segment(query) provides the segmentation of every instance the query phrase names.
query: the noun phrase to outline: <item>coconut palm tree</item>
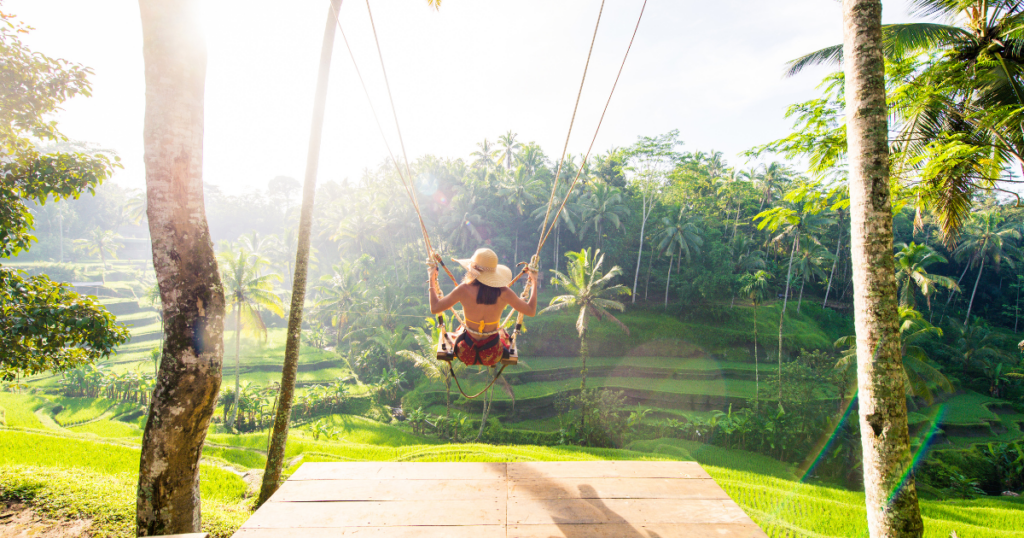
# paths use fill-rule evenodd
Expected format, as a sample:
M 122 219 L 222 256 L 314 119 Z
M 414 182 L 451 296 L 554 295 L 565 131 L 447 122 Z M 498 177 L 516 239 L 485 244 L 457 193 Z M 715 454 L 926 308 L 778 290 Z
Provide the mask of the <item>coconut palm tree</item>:
M 629 215 L 629 208 L 625 205 L 621 190 L 599 182 L 591 191 L 582 197 L 580 204 L 581 225 L 579 231 L 581 240 L 587 229 L 593 229 L 597 237 L 597 249 L 603 248 L 603 242 L 605 223 L 610 224 L 617 230 L 622 227 L 622 218 Z
M 945 263 L 947 259 L 926 244 L 917 244 L 912 241 L 909 245 L 905 243 L 899 243 L 894 246 L 900 250 L 895 254 L 896 274 L 897 284 L 900 290 L 900 305 L 905 307 L 916 308 L 915 298 L 918 291 L 925 297 L 929 311 L 931 310 L 930 299 L 939 286 L 958 292 L 959 288 L 955 280 L 946 276 L 929 273 L 927 267 L 936 263 Z
M 331 325 L 337 329 L 335 351 L 340 353 L 342 336 L 350 321 L 350 314 L 367 300 L 367 266 L 372 259 L 367 255 L 363 255 L 351 262 L 344 260 L 333 266 L 331 273 L 320 276 L 320 282 L 315 288 L 317 295 L 314 309 L 329 316 Z
M 511 171 L 513 162 L 515 159 L 517 152 L 521 147 L 520 143 L 516 141 L 518 135 L 510 130 L 505 134 L 500 136 L 498 140 L 498 146 L 506 164 L 507 170 Z
M 910 59 L 921 62 L 908 68 L 902 84 L 895 87 L 899 97 L 890 109 L 894 122 L 894 169 L 908 168 L 919 172 L 940 223 L 941 235 L 951 244 L 971 212 L 973 194 L 982 188 L 990 188 L 1001 178 L 1003 169 L 1020 164 L 1024 151 L 1024 137 L 1017 116 L 1024 101 L 1024 40 L 1019 30 L 1024 7 L 1014 0 L 913 0 L 911 13 L 933 19 L 928 22 L 883 25 L 880 50 L 893 66 Z M 835 45 L 810 53 L 789 63 L 788 76 L 812 65 L 821 64 L 840 65 L 843 58 L 843 45 Z
M 119 234 L 111 230 L 102 230 L 98 228 L 91 230 L 86 238 L 77 239 L 73 242 L 90 255 L 99 257 L 101 261 L 101 278 L 105 284 L 105 271 L 107 267 L 106 261 L 107 257 L 117 259 L 117 251 L 124 246 L 119 242 L 123 239 Z
M 994 212 L 986 212 L 977 215 L 965 229 L 962 243 L 954 250 L 954 257 L 960 261 L 967 260 L 971 267 L 978 266 L 978 274 L 972 292 L 964 322 L 964 327 L 968 324 L 976 292 L 987 262 L 991 261 L 998 273 L 1004 261 L 1009 267 L 1014 267 L 1013 256 L 1006 256 L 1018 250 L 1012 245 L 1007 243 L 1005 239 L 1020 239 L 1019 225 L 1013 223 L 1001 226 L 1001 217 Z
M 623 303 L 608 298 L 620 295 L 630 295 L 630 289 L 621 284 L 611 285 L 612 280 L 621 274 L 621 267 L 613 266 L 606 274 L 600 271 L 605 257 L 598 249 L 591 254 L 590 248 L 578 252 L 569 252 L 565 255 L 568 259 L 566 274 L 553 269 L 552 284 L 560 287 L 569 293 L 552 298 L 549 306 L 542 310 L 540 314 L 570 309 L 578 311 L 576 327 L 581 342 L 580 355 L 582 360 L 581 381 L 580 389 L 585 391 L 587 370 L 586 361 L 588 356 L 587 335 L 590 317 L 595 317 L 600 321 L 606 318 L 615 323 L 628 335 L 629 328 L 608 311 L 613 310 L 624 311 Z
M 823 267 L 832 259 L 832 254 L 819 242 L 815 238 L 811 237 L 811 241 L 805 241 L 801 247 L 800 252 L 796 259 L 794 269 L 801 284 L 800 289 L 797 309 L 797 313 L 800 313 L 804 288 L 807 282 L 816 279 L 820 281 L 825 279 L 825 272 Z
M 251 253 L 242 248 L 237 248 L 221 254 L 222 277 L 227 305 L 227 314 L 235 313 L 235 394 L 240 394 L 240 333 L 244 328 L 256 336 L 266 338 L 267 330 L 260 311 L 268 311 L 283 317 L 285 313 L 281 299 L 273 291 L 273 280 L 281 281 L 280 275 L 273 273 L 261 274 L 262 270 L 268 263 L 265 259 Z M 238 413 L 238 407 L 236 403 L 229 427 L 234 427 Z
M 851 230 L 851 256 L 854 260 L 855 325 L 859 343 L 857 352 L 859 413 L 863 452 L 863 472 L 868 528 L 872 536 L 921 537 L 924 530 L 913 476 L 903 378 L 898 374 L 903 370 L 899 342 L 898 308 L 892 245 L 893 239 L 889 163 L 889 138 L 881 16 L 882 0 L 843 0 L 845 95 Z
M 521 220 L 527 207 L 535 203 L 543 191 L 543 182 L 535 178 L 527 166 L 519 164 L 513 173 L 506 174 L 500 188 L 500 192 L 507 203 L 513 207 Z M 520 227 L 517 221 L 513 226 L 515 230 L 514 259 L 518 261 L 518 243 Z
M 500 154 L 500 150 L 496 148 L 494 144 L 485 138 L 482 142 L 477 144 L 478 149 L 470 154 L 474 159 L 473 164 L 474 168 L 489 169 L 495 165 Z
M 754 342 L 755 374 L 755 402 L 759 397 L 759 363 L 757 349 L 757 338 L 758 334 L 757 325 L 757 316 L 758 308 L 768 296 L 767 286 L 772 276 L 764 270 L 760 270 L 755 273 L 748 273 L 743 276 L 741 280 L 743 286 L 742 293 L 751 300 L 753 306 L 754 318 L 753 332 Z
M 699 218 L 684 207 L 679 212 L 674 220 L 664 216 L 661 222 L 662 228 L 654 238 L 658 243 L 657 250 L 670 257 L 665 296 L 665 306 L 667 307 L 673 257 L 678 256 L 680 266 L 684 256 L 688 262 L 693 254 L 700 254 L 700 249 L 703 244 L 703 231 L 698 225 Z

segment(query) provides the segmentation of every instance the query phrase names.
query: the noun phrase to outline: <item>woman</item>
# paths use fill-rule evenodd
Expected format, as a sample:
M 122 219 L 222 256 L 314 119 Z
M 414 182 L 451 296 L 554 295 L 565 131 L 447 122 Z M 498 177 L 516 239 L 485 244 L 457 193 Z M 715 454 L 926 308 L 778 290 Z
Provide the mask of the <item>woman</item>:
M 432 266 L 429 271 L 429 302 L 431 313 L 435 315 L 453 307 L 457 302 L 462 304 L 467 326 L 462 326 L 455 336 L 456 356 L 468 365 L 492 365 L 498 362 L 509 345 L 509 338 L 505 331 L 499 328 L 501 314 L 507 305 L 529 317 L 536 315 L 537 292 L 537 272 L 528 268 L 529 282 L 531 289 L 529 302 L 524 301 L 508 287 L 512 279 L 512 272 L 507 266 L 499 265 L 497 256 L 491 249 L 483 248 L 477 250 L 469 260 L 454 260 L 465 268 L 467 272 L 463 282 L 449 294 L 439 298 L 437 294 L 437 266 Z

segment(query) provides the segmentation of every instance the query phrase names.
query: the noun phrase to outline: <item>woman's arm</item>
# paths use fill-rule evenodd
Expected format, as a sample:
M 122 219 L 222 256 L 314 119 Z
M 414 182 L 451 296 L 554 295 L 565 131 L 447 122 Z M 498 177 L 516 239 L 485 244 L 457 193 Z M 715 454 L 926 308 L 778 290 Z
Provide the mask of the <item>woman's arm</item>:
M 430 310 L 433 316 L 439 314 L 453 307 L 456 303 L 460 302 L 461 292 L 464 286 L 460 285 L 447 296 L 439 298 L 436 291 L 437 268 L 435 267 L 430 270 L 430 278 L 428 282 L 428 293 Z
M 514 309 L 529 317 L 535 316 L 537 307 L 537 281 L 535 272 L 529 272 L 529 285 L 531 288 L 530 298 L 528 302 L 524 301 L 513 291 L 509 288 L 505 288 L 505 298 L 507 303 Z

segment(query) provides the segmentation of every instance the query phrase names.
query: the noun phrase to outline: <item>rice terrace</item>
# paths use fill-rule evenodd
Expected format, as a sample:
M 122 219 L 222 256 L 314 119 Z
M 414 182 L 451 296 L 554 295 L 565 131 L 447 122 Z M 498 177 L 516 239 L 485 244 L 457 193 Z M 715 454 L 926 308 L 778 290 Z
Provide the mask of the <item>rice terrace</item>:
M 1024 538 L 1024 208 L 1020 197 L 1024 180 L 1024 4 L 1000 0 L 790 0 L 759 2 L 391 0 L 75 2 L 71 0 L 0 0 L 0 139 L 0 537 L 269 536 L 521 537 Z

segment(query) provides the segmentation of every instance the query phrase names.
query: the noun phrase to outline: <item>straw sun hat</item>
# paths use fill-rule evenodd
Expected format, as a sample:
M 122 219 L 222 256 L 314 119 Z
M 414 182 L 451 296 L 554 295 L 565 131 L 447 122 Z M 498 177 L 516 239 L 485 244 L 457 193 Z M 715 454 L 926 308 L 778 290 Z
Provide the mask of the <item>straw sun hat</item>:
M 453 259 L 467 271 L 467 280 L 474 279 L 485 285 L 498 288 L 508 286 L 512 279 L 512 272 L 508 266 L 498 264 L 498 257 L 491 249 L 481 248 L 476 251 L 470 259 Z

